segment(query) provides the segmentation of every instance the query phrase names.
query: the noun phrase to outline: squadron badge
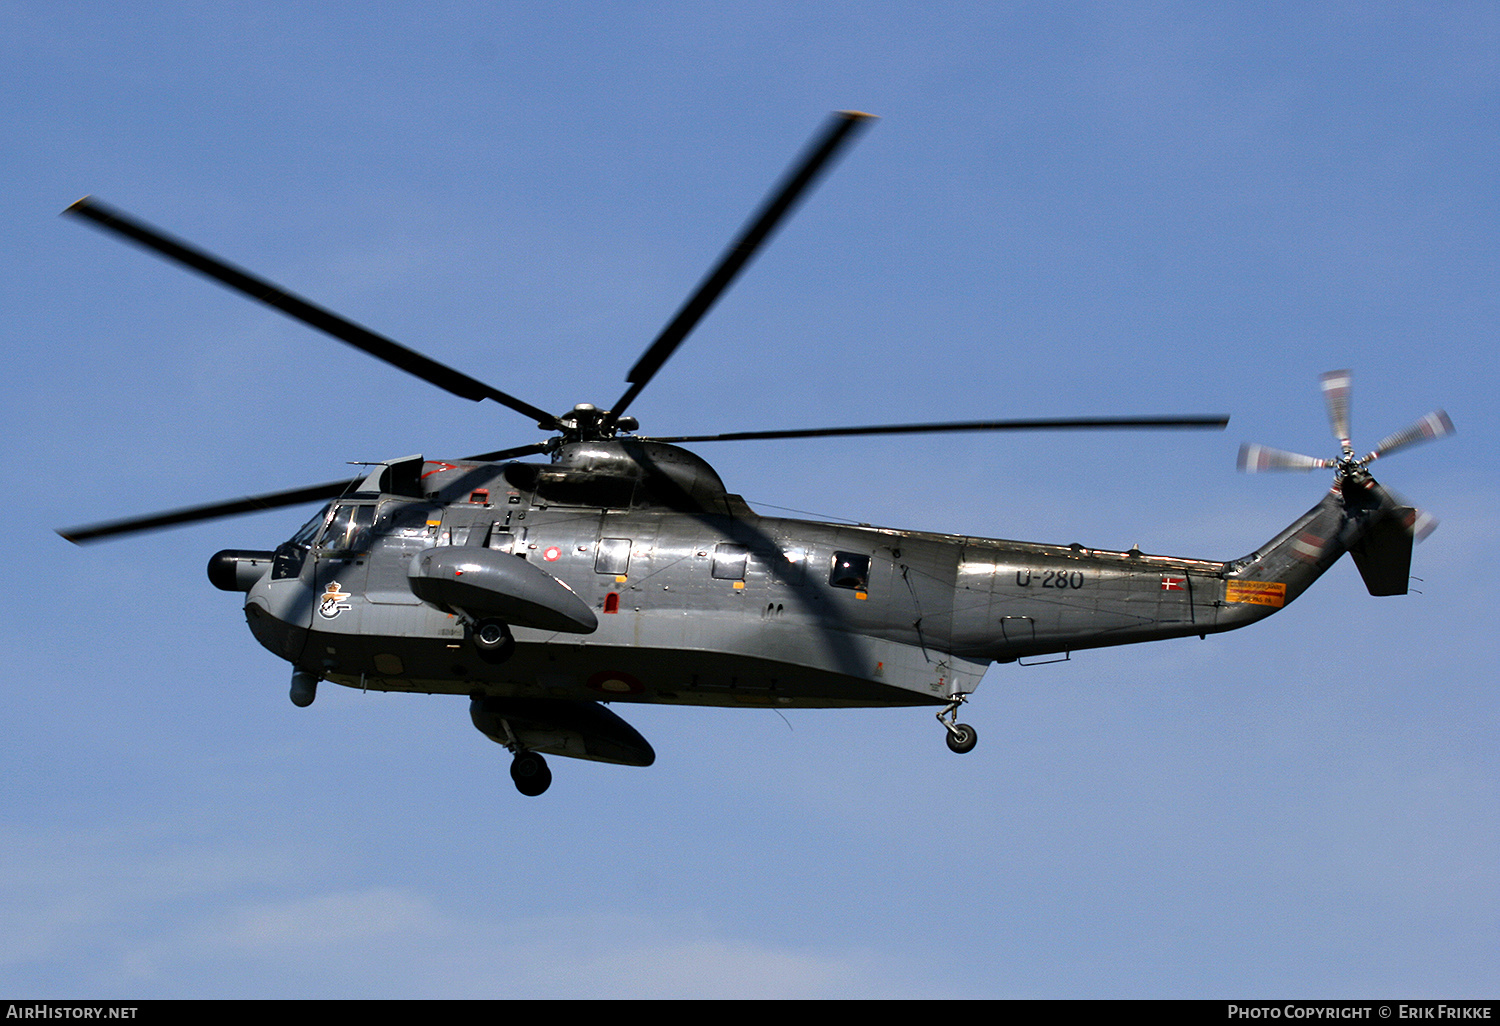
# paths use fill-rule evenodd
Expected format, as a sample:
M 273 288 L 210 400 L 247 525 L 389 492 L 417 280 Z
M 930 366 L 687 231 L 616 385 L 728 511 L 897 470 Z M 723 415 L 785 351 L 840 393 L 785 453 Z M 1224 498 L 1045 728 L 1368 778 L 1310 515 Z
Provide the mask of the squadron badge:
M 320 615 L 327 619 L 334 619 L 342 612 L 351 607 L 343 601 L 351 597 L 349 593 L 342 592 L 338 581 L 331 581 L 326 587 L 325 591 L 321 597 L 318 609 Z

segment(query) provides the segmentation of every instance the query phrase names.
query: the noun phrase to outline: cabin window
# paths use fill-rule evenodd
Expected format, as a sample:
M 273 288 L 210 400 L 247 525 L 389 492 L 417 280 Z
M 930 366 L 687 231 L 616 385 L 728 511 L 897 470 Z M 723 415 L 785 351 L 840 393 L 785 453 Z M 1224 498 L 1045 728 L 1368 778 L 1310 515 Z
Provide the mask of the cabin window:
M 626 575 L 628 568 L 632 540 L 625 538 L 601 538 L 598 543 L 595 565 L 596 574 Z
M 842 551 L 836 551 L 833 555 L 829 583 L 833 587 L 864 592 L 868 587 L 870 563 L 870 556 Z
M 750 550 L 745 545 L 722 543 L 715 547 L 711 571 L 713 579 L 742 581 L 745 579 Z
M 375 533 L 382 538 L 411 539 L 423 540 L 435 537 L 442 517 L 442 509 L 428 504 L 396 500 L 381 503 L 375 523 Z
M 806 549 L 789 549 L 766 556 L 767 568 L 774 583 L 783 585 L 796 586 L 802 583 L 808 556 Z

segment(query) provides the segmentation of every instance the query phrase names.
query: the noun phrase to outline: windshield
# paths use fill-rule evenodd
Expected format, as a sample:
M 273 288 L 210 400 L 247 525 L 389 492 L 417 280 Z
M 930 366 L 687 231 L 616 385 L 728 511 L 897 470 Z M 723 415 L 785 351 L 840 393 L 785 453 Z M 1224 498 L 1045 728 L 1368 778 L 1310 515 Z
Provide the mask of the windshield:
M 290 540 L 290 544 L 306 548 L 310 547 L 326 519 L 331 504 L 324 506 L 319 512 L 299 529 Z
M 322 552 L 360 552 L 368 548 L 370 540 L 370 529 L 374 521 L 375 506 L 371 504 L 337 504 L 319 542 Z

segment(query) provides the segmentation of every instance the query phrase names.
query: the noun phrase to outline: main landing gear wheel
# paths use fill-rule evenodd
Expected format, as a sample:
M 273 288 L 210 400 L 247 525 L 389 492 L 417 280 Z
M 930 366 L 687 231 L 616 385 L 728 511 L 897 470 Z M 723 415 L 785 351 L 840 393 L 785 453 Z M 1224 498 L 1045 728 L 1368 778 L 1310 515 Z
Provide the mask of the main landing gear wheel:
M 516 642 L 507 624 L 500 620 L 486 619 L 475 624 L 472 630 L 472 641 L 481 658 L 490 663 L 497 664 L 505 662 L 514 651 Z
M 977 733 L 970 725 L 959 723 L 949 729 L 946 739 L 947 744 L 951 751 L 961 754 L 971 751 L 977 745 Z
M 510 770 L 511 776 L 519 792 L 527 796 L 539 796 L 547 790 L 552 780 L 550 770 L 542 756 L 534 752 L 527 751 L 521 753 L 514 758 Z

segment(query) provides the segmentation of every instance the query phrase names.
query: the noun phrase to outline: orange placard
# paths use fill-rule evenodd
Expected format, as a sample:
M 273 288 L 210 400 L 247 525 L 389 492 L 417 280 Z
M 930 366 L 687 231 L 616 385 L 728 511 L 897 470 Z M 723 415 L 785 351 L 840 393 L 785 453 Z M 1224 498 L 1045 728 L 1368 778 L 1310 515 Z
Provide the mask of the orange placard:
M 1247 581 L 1231 580 L 1226 582 L 1226 590 L 1225 597 L 1227 602 L 1258 604 L 1279 607 L 1284 606 L 1286 585 L 1281 582 Z

